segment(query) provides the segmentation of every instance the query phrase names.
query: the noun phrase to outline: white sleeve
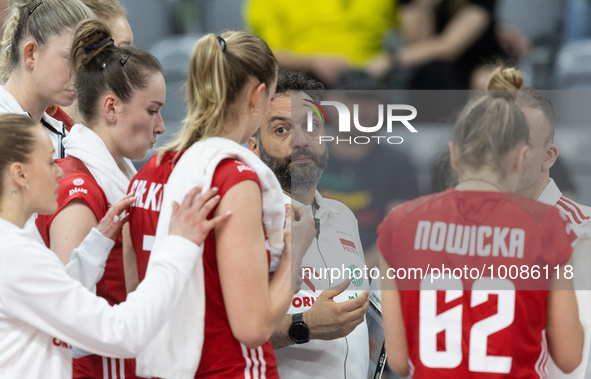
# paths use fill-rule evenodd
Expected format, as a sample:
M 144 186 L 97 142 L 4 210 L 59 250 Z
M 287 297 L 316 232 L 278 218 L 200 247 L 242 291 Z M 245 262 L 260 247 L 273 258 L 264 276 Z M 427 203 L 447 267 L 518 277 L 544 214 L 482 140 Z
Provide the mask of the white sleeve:
M 95 354 L 122 358 L 135 357 L 156 334 L 169 317 L 180 297 L 183 288 L 196 261 L 201 258 L 202 248 L 179 236 L 168 236 L 161 246 L 167 253 L 157 254 L 144 280 L 133 293 L 129 294 L 126 302 L 111 307 L 105 299 L 96 296 L 66 274 L 63 266 L 55 254 L 43 246 L 32 241 L 8 244 L 3 258 L 0 262 L 0 308 L 5 312 L 25 322 L 58 339 Z
M 114 241 L 102 235 L 96 228 L 92 228 L 90 232 L 82 242 L 78 248 L 74 249 L 70 257 L 70 260 L 65 269 L 68 275 L 73 279 L 78 280 L 87 290 L 94 291 L 95 286 L 103 276 L 109 254 L 115 243 Z

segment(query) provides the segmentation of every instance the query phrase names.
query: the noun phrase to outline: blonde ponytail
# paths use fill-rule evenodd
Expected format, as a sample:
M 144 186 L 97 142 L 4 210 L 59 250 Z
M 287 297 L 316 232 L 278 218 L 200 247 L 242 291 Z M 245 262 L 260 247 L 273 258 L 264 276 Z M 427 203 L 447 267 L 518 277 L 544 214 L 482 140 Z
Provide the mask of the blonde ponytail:
M 524 115 L 515 103 L 519 90 L 523 84 L 523 76 L 519 71 L 512 68 L 497 68 L 492 75 L 488 87 L 489 91 L 486 95 L 468 104 L 460 114 L 454 128 L 454 143 L 459 149 L 459 159 L 460 169 L 468 168 L 477 169 L 483 166 L 491 166 L 504 177 L 506 169 L 502 164 L 502 157 L 520 143 L 529 143 L 529 130 Z
M 487 87 L 490 96 L 504 98 L 512 102 L 516 101 L 518 93 L 517 91 L 523 86 L 524 80 L 521 72 L 513 68 L 506 68 L 498 67 L 492 73 Z
M 11 63 L 11 56 L 12 42 L 14 34 L 14 31 L 19 19 L 19 14 L 18 9 L 14 8 L 11 11 L 4 25 L 3 34 L 1 45 L 0 62 L 0 76 L 3 82 L 6 82 L 8 79 L 12 70 Z
M 223 126 L 229 115 L 230 109 L 252 77 L 267 85 L 267 91 L 276 78 L 278 64 L 276 59 L 265 41 L 250 33 L 239 31 L 229 31 L 224 33 L 219 37 L 213 34 L 206 35 L 198 41 L 193 51 L 190 64 L 187 84 L 188 92 L 187 114 L 184 120 L 182 129 L 170 143 L 160 149 L 160 157 L 166 152 L 177 152 L 187 148 L 197 141 L 206 138 L 220 135 Z

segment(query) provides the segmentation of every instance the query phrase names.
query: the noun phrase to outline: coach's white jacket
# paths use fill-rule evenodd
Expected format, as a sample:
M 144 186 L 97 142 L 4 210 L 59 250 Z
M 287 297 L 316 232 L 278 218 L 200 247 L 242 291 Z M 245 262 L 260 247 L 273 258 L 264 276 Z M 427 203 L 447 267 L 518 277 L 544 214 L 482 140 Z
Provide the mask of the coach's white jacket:
M 323 198 L 317 190 L 314 197 L 318 206 L 314 217 L 319 220 L 320 234 L 315 238 L 303 259 L 302 266 L 315 269 L 318 277 L 322 269 L 322 279 L 317 279 L 313 275 L 307 278 L 301 286 L 301 290 L 294 296 L 288 314 L 302 313 L 310 309 L 313 303 L 323 290 L 334 286 L 344 281 L 342 277 L 334 280 L 324 277 L 324 269 L 337 268 L 340 272 L 343 267 L 352 269 L 365 267 L 364 254 L 359 236 L 357 220 L 351 211 L 342 203 L 336 200 Z M 289 346 L 274 350 L 281 379 L 327 378 L 336 379 L 368 378 L 369 361 L 369 341 L 367 325 L 365 321 L 346 337 L 328 341 L 320 340 L 311 340 L 307 343 Z M 334 298 L 334 302 L 342 302 L 361 294 L 363 290 L 369 289 L 369 284 L 364 272 L 363 278 L 351 280 L 351 284 L 345 292 Z M 300 203 L 287 197 L 287 201 L 295 205 L 305 207 Z M 312 206 L 305 206 L 310 215 L 312 215 Z
M 589 247 L 576 249 L 580 254 L 573 252 L 573 263 L 575 267 L 574 280 L 579 311 L 579 317 L 584 329 L 584 338 L 585 338 L 582 362 L 574 371 L 569 374 L 564 374 L 556 365 L 551 358 L 548 361 L 548 379 L 582 379 L 586 377 L 585 374 L 587 370 L 591 378 L 591 371 L 587 367 L 589 360 L 591 341 L 591 244 L 588 242 L 589 238 L 587 235 L 586 241 L 582 241 L 580 237 L 578 243 L 586 243 Z M 554 181 L 551 178 L 550 181 L 538 199 L 539 201 L 552 206 L 556 206 L 562 214 L 571 222 L 573 229 L 578 236 L 591 233 L 591 208 L 578 204 L 571 200 L 564 197 Z
M 198 246 L 179 236 L 169 236 L 165 244 L 167 254 L 161 254 L 148 271 L 145 279 L 124 303 L 111 307 L 105 299 L 98 297 L 69 276 L 56 255 L 42 244 L 32 239 L 21 229 L 4 219 L 0 219 L 0 378 L 16 379 L 29 378 L 72 378 L 71 344 L 95 354 L 124 358 L 136 356 L 155 335 L 170 315 L 186 282 L 196 260 L 202 251 Z M 82 243 L 80 249 L 93 251 L 101 257 L 96 261 L 100 266 L 115 243 L 94 230 Z M 79 271 L 85 265 L 78 265 Z

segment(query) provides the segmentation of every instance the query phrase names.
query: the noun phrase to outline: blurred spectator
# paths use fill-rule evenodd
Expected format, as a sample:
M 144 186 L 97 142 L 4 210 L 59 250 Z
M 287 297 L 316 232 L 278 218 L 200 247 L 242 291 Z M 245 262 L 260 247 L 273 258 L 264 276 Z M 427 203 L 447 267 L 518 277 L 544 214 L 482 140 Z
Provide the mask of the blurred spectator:
M 567 0 L 564 23 L 565 27 L 564 32 L 564 43 L 574 42 L 579 40 L 591 38 L 591 0 Z
M 354 144 L 355 137 L 360 136 L 366 137 L 373 135 L 360 132 L 352 125 L 351 132 L 341 133 L 331 128 L 335 141 L 328 142 L 330 158 L 318 185 L 319 192 L 324 196 L 334 198 L 342 202 L 354 213 L 358 223 L 360 237 L 365 254 L 366 263 L 369 268 L 376 266 L 379 254 L 375 244 L 377 237 L 377 226 L 391 209 L 397 205 L 417 197 L 418 191 L 417 175 L 410 158 L 405 154 L 388 145 L 383 140 L 379 145 L 374 139 L 366 144 Z M 349 109 L 353 109 L 353 104 L 357 104 L 359 111 L 359 123 L 364 126 L 373 126 L 378 124 L 378 104 L 383 103 L 366 91 L 347 91 L 347 96 L 343 96 L 344 92 L 332 93 L 330 100 L 336 100 L 348 105 Z M 337 119 L 336 115 L 332 116 L 327 106 L 328 120 Z M 336 143 L 337 136 L 341 142 Z
M 338 79 L 340 74 L 350 69 L 364 69 L 367 60 L 381 53 L 385 31 L 395 26 L 396 14 L 396 0 L 388 0 L 302 0 L 297 2 L 286 0 L 248 0 L 246 7 L 246 20 L 249 28 L 267 42 L 276 56 L 282 68 L 293 70 L 306 70 L 329 87 Z
M 483 82 L 475 76 L 481 75 L 489 77 L 488 70 L 481 71 L 477 70 L 482 64 L 521 58 L 528 51 L 528 40 L 515 29 L 497 25 L 495 18 L 496 0 L 399 0 L 402 32 L 408 44 L 391 57 L 383 56 L 374 59 L 369 68 L 374 75 L 379 75 L 391 70 L 394 65 L 403 68 L 415 68 L 408 85 L 410 89 L 468 89 L 472 83 Z

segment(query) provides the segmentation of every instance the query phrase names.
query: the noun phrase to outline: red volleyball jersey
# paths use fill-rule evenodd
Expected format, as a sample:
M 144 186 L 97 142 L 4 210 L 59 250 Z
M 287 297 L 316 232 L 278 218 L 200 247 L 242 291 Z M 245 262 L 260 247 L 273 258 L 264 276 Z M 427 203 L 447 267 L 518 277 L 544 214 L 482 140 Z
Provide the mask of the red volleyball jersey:
M 80 200 L 91 209 L 98 221 L 104 217 L 110 206 L 105 194 L 85 165 L 78 159 L 71 157 L 67 157 L 56 161 L 64 171 L 64 177 L 59 181 L 58 200 L 58 211 L 52 215 L 39 215 L 35 222 L 47 246 L 50 247 L 50 237 L 49 230 L 55 216 L 71 202 L 76 199 Z M 85 378 L 100 379 L 107 377 L 115 379 L 125 378 L 130 379 L 135 378 L 135 359 L 116 359 L 103 357 L 95 355 L 92 355 L 73 360 L 73 379 Z M 106 299 L 110 305 L 118 304 L 126 300 L 126 291 L 122 252 L 122 236 L 120 232 L 108 258 L 103 276 L 96 286 L 97 295 Z
M 51 105 L 46 109 L 46 113 L 51 117 L 59 121 L 63 122 L 65 128 L 69 133 L 72 127 L 73 127 L 74 123 L 73 119 L 67 115 L 65 111 L 60 107 L 56 105 Z
M 458 191 L 452 188 L 444 192 L 410 201 L 394 209 L 378 227 L 378 246 L 388 264 L 401 277 L 406 273 L 406 279 L 397 279 L 412 371 L 415 378 L 544 378 L 548 355 L 545 334 L 547 297 L 551 276 L 556 276 L 555 267 L 566 263 L 570 257 L 575 234 L 556 208 L 508 192 Z M 436 269 L 442 270 L 449 267 L 455 277 L 444 282 L 439 279 Z
M 195 378 L 265 378 L 272 379 L 279 378 L 274 353 L 269 341 L 256 349 L 250 349 L 240 343 L 232 333 L 226 311 L 218 272 L 215 237 L 213 229 L 205 239 L 203 256 L 205 292 L 205 314 L 204 343 L 200 363 Z M 129 215 L 130 231 L 137 258 L 139 278 L 144 278 L 158 221 L 164 190 L 175 163 L 181 157 L 174 153 L 166 153 L 158 166 L 156 155 L 152 157 L 133 178 L 128 191 L 136 194 L 137 200 L 130 209 Z M 254 170 L 240 161 L 227 159 L 220 162 L 213 177 L 212 186 L 219 189 L 218 193 L 222 198 L 231 187 L 245 180 L 253 180 L 260 186 L 260 182 Z M 267 250 L 269 262 L 270 256 Z

